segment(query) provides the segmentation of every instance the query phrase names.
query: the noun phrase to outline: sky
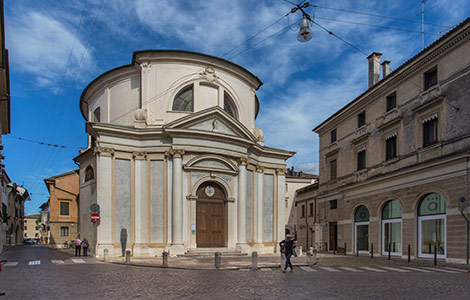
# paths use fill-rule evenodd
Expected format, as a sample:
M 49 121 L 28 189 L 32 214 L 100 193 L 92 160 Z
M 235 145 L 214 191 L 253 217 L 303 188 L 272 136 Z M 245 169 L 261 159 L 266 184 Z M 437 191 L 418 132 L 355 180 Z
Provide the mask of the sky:
M 149 49 L 178 49 L 199 52 L 227 59 L 247 69 L 260 78 L 263 84 L 257 93 L 261 105 L 255 126 L 264 130 L 265 145 L 297 152 L 286 165 L 305 172 L 318 174 L 318 136 L 311 130 L 367 89 L 368 75 L 366 56 L 373 52 L 383 53 L 382 60 L 390 60 L 392 71 L 423 49 L 422 20 L 422 0 L 361 0 L 309 1 L 314 6 L 304 9 L 317 24 L 309 24 L 313 34 L 313 39 L 302 44 L 296 40 L 302 14 L 298 11 L 287 16 L 293 6 L 285 0 L 207 0 L 203 1 L 163 0 L 42 0 L 4 0 L 6 39 L 10 60 L 11 114 L 11 133 L 3 136 L 5 167 L 11 181 L 28 188 L 32 200 L 25 204 L 25 215 L 37 213 L 41 204 L 47 201 L 49 195 L 43 179 L 79 168 L 72 160 L 87 143 L 84 120 L 79 109 L 79 98 L 84 88 L 95 78 L 106 71 L 131 62 L 133 51 Z M 470 0 L 427 0 L 424 6 L 424 45 L 427 46 L 470 15 Z M 325 31 L 332 31 L 337 37 Z

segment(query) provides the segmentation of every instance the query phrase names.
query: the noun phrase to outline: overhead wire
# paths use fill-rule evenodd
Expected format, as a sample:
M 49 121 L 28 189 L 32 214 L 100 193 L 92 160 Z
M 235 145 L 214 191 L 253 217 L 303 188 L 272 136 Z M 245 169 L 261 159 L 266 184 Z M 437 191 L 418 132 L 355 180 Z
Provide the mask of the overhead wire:
M 21 137 L 15 136 L 10 134 L 8 135 L 4 135 L 8 138 L 11 138 L 23 141 L 39 144 L 45 146 L 53 147 L 57 148 L 68 149 L 77 149 L 82 150 L 85 148 L 81 147 L 67 146 L 65 145 L 53 144 L 45 142 L 39 141 Z

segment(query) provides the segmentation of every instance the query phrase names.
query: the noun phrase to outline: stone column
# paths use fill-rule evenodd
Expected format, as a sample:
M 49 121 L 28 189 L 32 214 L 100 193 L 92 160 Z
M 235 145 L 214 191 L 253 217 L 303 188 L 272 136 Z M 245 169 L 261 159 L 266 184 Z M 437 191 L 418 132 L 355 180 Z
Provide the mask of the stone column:
M 277 231 L 276 238 L 277 236 L 276 245 L 276 249 L 279 250 L 279 242 L 284 239 L 285 233 L 286 218 L 285 205 L 286 197 L 285 193 L 286 189 L 285 184 L 285 179 L 286 169 L 277 169 L 277 225 L 276 227 Z
M 134 190 L 134 202 L 135 206 L 134 211 L 135 211 L 134 224 L 135 231 L 134 232 L 135 242 L 133 252 L 134 256 L 144 256 L 148 255 L 147 232 L 147 179 L 146 158 L 147 154 L 142 152 L 134 152 L 133 154 L 135 166 L 135 170 L 134 174 L 135 179 Z
M 182 156 L 185 152 L 182 150 L 172 150 L 173 159 L 172 182 L 172 243 L 170 249 L 170 255 L 184 254 L 185 250 L 184 248 L 183 235 L 183 209 L 182 176 Z
M 262 209 L 263 201 L 263 178 L 264 168 L 257 166 L 255 176 L 255 193 L 254 216 L 255 220 L 254 225 L 254 244 L 255 242 L 254 249 L 256 251 L 260 251 L 264 248 L 263 241 L 263 213 Z
M 237 233 L 238 239 L 237 246 L 237 250 L 245 253 L 249 252 L 250 248 L 246 242 L 246 208 L 247 186 L 247 157 L 242 157 L 239 161 L 238 187 L 238 201 L 237 209 L 238 207 Z

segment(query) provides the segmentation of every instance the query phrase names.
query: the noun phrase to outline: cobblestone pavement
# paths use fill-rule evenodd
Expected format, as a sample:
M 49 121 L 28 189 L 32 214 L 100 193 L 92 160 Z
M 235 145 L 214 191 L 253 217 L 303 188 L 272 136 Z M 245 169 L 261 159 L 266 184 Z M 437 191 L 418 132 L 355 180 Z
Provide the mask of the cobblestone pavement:
M 158 268 L 147 263 L 139 266 L 110 263 L 103 263 L 92 258 L 75 258 L 70 251 L 51 250 L 42 246 L 18 246 L 7 249 L 0 258 L 9 260 L 0 276 L 0 292 L 7 292 L 1 299 L 62 299 L 66 298 L 81 299 L 279 299 L 287 297 L 293 299 L 470 299 L 470 274 L 461 266 L 446 265 L 439 268 L 429 267 L 429 261 L 409 264 L 405 261 L 377 259 L 331 256 L 319 256 L 319 263 L 311 268 L 304 266 L 296 266 L 293 272 L 282 273 L 277 267 L 266 267 L 254 272 L 248 269 L 224 270 L 201 270 Z M 241 259 L 233 257 L 233 261 Z

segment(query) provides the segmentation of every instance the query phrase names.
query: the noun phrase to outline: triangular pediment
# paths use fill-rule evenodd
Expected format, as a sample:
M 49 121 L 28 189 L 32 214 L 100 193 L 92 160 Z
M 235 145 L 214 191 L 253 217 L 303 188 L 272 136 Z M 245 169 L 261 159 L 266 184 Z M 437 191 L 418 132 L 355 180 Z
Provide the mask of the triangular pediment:
M 163 127 L 168 131 L 182 130 L 199 132 L 204 133 L 211 133 L 230 137 L 246 139 L 256 143 L 256 139 L 254 136 L 242 123 L 228 115 L 228 114 L 219 107 L 214 107 L 198 112 L 197 112 L 172 122 Z

